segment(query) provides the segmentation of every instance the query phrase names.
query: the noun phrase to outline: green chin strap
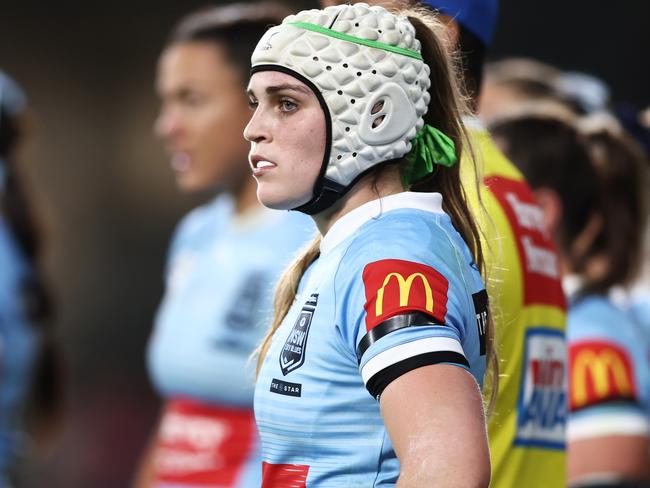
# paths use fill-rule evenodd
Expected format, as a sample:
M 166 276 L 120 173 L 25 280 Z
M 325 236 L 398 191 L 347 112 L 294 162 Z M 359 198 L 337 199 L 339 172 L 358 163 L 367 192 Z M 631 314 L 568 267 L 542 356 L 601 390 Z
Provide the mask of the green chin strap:
M 437 129 L 425 123 L 422 128 L 411 142 L 413 146 L 406 159 L 410 162 L 409 168 L 405 173 L 403 179 L 406 187 L 417 182 L 434 172 L 435 165 L 439 165 L 450 167 L 457 163 L 458 159 L 456 155 L 454 142 L 447 136 Z

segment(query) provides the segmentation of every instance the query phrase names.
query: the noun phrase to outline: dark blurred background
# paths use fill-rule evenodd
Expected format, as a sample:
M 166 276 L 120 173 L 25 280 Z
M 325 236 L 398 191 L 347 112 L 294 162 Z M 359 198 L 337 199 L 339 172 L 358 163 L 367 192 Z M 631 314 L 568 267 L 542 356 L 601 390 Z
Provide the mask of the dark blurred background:
M 60 436 L 46 451 L 25 461 L 23 487 L 108 488 L 126 487 L 156 414 L 157 402 L 146 377 L 144 351 L 155 308 L 162 292 L 162 272 L 169 236 L 178 219 L 201 200 L 177 193 L 164 153 L 150 131 L 158 108 L 153 89 L 156 59 L 169 29 L 180 15 L 207 3 L 203 1 L 175 1 L 51 2 L 28 0 L 17 2 L 2 0 L 0 7 L 0 68 L 11 74 L 27 91 L 33 111 L 31 132 L 22 159 L 31 193 L 47 236 L 46 267 L 58 301 L 57 334 L 65 351 L 67 413 Z M 611 86 L 613 99 L 643 108 L 650 105 L 650 1 L 624 0 L 609 4 L 584 0 L 557 2 L 506 0 L 501 2 L 501 16 L 491 57 L 531 56 L 565 69 L 586 71 L 604 79 Z M 304 1 L 292 5 L 316 6 Z

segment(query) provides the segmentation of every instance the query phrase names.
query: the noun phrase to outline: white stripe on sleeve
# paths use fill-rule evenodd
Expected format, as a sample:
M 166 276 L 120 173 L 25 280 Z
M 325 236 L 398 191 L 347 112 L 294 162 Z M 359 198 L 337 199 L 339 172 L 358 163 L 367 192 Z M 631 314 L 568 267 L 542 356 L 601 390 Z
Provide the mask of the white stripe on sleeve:
M 567 425 L 567 437 L 570 441 L 613 435 L 650 436 L 650 424 L 647 418 L 640 412 L 629 412 L 604 412 L 577 418 L 569 418 Z
M 431 352 L 448 351 L 457 353 L 465 357 L 462 347 L 458 340 L 446 337 L 429 337 L 396 346 L 380 353 L 368 361 L 361 370 L 362 377 L 365 384 L 377 373 L 382 370 L 396 363 L 414 356 Z

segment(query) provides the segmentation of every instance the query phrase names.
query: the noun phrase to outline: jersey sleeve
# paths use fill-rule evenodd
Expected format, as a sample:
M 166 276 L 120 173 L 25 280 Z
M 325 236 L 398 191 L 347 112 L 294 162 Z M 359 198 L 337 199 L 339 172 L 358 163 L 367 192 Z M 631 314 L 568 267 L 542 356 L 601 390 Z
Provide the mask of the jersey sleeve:
M 611 435 L 650 435 L 650 424 L 643 404 L 646 400 L 644 391 L 640 391 L 640 377 L 646 373 L 648 352 L 643 345 L 642 337 L 637 342 L 630 333 L 632 325 L 620 320 L 616 320 L 616 325 L 597 323 L 596 316 L 585 316 L 579 335 L 570 338 L 569 349 L 569 407 L 568 438 L 573 439 Z M 606 323 L 615 316 L 609 316 L 606 309 L 601 316 Z
M 454 276 L 450 267 L 430 262 L 426 264 L 415 259 L 379 258 L 358 266 L 353 264 L 346 267 L 353 270 L 348 276 L 347 270 L 342 270 L 346 289 L 336 294 L 342 297 L 340 321 L 349 345 L 355 352 L 363 382 L 372 396 L 378 398 L 387 385 L 400 376 L 419 367 L 441 363 L 453 364 L 469 370 L 470 365 L 462 345 L 466 336 L 467 313 L 474 317 L 472 299 L 465 294 L 463 284 Z

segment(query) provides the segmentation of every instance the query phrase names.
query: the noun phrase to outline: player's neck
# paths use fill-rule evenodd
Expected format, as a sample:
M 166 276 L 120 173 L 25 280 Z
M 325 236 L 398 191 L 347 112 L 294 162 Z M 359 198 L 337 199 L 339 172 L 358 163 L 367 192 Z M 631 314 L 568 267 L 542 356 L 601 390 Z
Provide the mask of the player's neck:
M 387 167 L 379 175 L 372 173 L 365 176 L 335 205 L 327 210 L 316 215 L 312 216 L 322 236 L 334 225 L 334 223 L 345 215 L 368 202 L 384 197 L 404 191 L 401 181 L 398 167 Z

